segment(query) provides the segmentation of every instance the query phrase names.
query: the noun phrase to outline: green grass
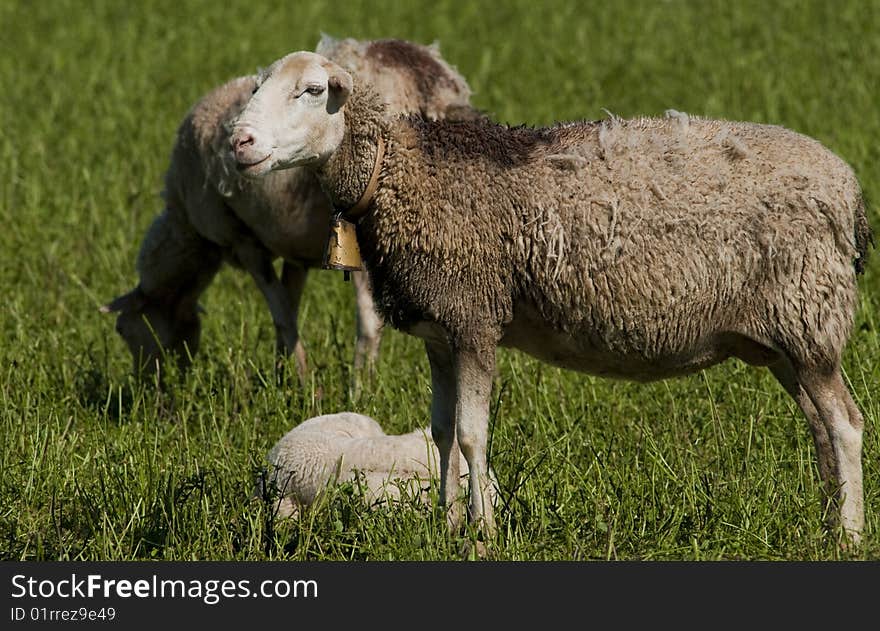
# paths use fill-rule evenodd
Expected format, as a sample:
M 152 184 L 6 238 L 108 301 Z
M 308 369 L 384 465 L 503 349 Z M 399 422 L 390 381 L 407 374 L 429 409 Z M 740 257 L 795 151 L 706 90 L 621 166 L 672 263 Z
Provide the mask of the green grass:
M 461 543 L 433 512 L 413 506 L 367 512 L 345 487 L 333 493 L 304 521 L 271 526 L 260 503 L 249 502 L 252 475 L 275 440 L 304 418 L 347 408 L 373 415 L 392 433 L 428 424 L 431 381 L 419 341 L 388 330 L 374 385 L 356 400 L 348 393 L 348 364 L 353 351 L 353 293 L 338 274 L 317 271 L 310 276 L 302 311 L 303 332 L 314 369 L 306 388 L 273 385 L 274 331 L 260 295 L 246 276 L 225 269 L 206 295 L 202 351 L 189 374 L 162 396 L 130 379 L 128 351 L 97 307 L 135 283 L 134 260 L 146 227 L 161 207 L 158 195 L 176 127 L 191 103 L 216 84 L 266 65 L 290 50 L 314 48 L 320 33 L 365 38 L 394 36 L 441 44 L 443 53 L 471 82 L 475 104 L 504 122 L 541 124 L 564 119 L 661 113 L 668 108 L 709 116 L 777 123 L 816 137 L 852 164 L 870 200 L 879 200 L 880 3 L 875 0 L 843 2 L 486 2 L 288 2 L 0 0 L 0 122 L 0 287 L 4 288 L 0 321 L 0 559 L 459 559 Z M 683 379 L 640 386 L 556 370 L 515 352 L 501 351 L 492 417 L 491 461 L 502 487 L 496 559 L 849 559 L 823 532 L 818 476 L 807 423 L 768 373 L 731 362 Z M 845 359 L 846 372 L 867 421 L 864 455 L 867 527 L 859 558 L 880 559 L 880 332 L 880 255 L 861 279 L 861 307 Z

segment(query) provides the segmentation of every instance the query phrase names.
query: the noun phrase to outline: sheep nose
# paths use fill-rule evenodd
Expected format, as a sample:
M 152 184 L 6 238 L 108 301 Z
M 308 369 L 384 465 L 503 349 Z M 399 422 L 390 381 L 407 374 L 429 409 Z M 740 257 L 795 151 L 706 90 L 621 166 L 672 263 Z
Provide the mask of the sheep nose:
M 238 154 L 254 144 L 255 140 L 253 134 L 247 131 L 239 131 L 231 139 L 232 147 L 236 154 Z
M 265 173 L 267 164 L 260 169 L 254 167 L 266 162 L 271 152 L 261 148 L 262 143 L 258 135 L 248 125 L 235 128 L 229 140 L 232 148 L 232 153 L 238 170 L 243 173 L 253 175 Z

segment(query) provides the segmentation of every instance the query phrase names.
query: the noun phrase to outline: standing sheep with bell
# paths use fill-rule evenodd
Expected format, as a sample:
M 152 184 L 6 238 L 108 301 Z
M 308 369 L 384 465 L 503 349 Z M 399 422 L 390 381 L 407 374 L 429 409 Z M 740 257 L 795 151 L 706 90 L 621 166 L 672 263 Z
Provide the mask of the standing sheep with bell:
M 859 540 L 864 520 L 861 458 L 863 418 L 841 376 L 841 356 L 852 327 L 857 301 L 857 272 L 863 268 L 870 237 L 861 190 L 850 167 L 816 141 L 780 127 L 674 116 L 560 124 L 546 128 L 510 128 L 487 121 L 434 122 L 412 117 L 390 120 L 375 92 L 333 62 L 315 53 L 299 52 L 275 61 L 235 124 L 232 140 L 241 172 L 255 178 L 297 164 L 313 170 L 337 209 L 360 205 L 375 171 L 379 173 L 357 230 L 377 309 L 391 325 L 424 339 L 432 372 L 432 434 L 440 450 L 442 494 L 452 507 L 458 476 L 457 444 L 470 466 L 470 516 L 491 532 L 494 522 L 488 490 L 486 453 L 490 395 L 497 346 L 515 347 L 557 366 L 605 376 L 647 381 L 691 373 L 732 357 L 769 369 L 803 410 L 812 431 L 822 478 L 837 503 L 839 522 L 853 541 Z M 292 92 L 299 98 L 284 101 L 275 95 Z

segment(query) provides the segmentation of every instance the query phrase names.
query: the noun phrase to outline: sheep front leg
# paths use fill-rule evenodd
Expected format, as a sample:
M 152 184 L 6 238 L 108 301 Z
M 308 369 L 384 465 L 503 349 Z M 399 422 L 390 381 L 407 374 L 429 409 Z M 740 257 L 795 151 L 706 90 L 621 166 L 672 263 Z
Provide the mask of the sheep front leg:
M 303 291 L 305 286 L 308 270 L 304 265 L 285 261 L 283 265 L 281 282 L 286 291 L 288 302 L 288 312 L 292 321 L 291 325 L 295 339 L 293 347 L 287 346 L 286 351 L 292 351 L 297 365 L 297 369 L 300 379 L 303 380 L 307 371 L 307 364 L 305 350 L 298 333 L 298 312 Z M 280 353 L 286 349 L 279 349 Z
M 457 349 L 454 354 L 454 366 L 456 390 L 455 427 L 460 448 L 469 468 L 469 489 L 470 493 L 469 514 L 471 521 L 479 526 L 487 536 L 491 537 L 495 530 L 493 506 L 490 500 L 490 479 L 487 458 L 489 408 L 495 361 L 494 353 L 484 354 L 469 350 Z
M 242 265 L 252 276 L 268 304 L 276 331 L 276 347 L 279 358 L 296 352 L 299 340 L 295 318 L 287 289 L 278 277 L 272 263 L 272 254 L 258 243 L 244 243 L 237 248 L 235 254 Z M 303 364 L 297 363 L 300 380 L 304 379 L 304 366 L 305 356 L 302 352 Z M 288 281 L 293 286 L 297 285 L 295 272 L 290 271 Z
M 460 468 L 460 453 L 456 438 L 455 415 L 455 375 L 451 350 L 445 341 L 426 341 L 425 346 L 431 370 L 432 386 L 431 431 L 433 439 L 438 448 L 440 461 L 440 500 L 445 509 L 450 530 L 454 532 L 460 528 L 462 517 L 461 505 L 458 500 Z
M 356 293 L 357 313 L 357 337 L 354 361 L 355 372 L 358 373 L 366 366 L 370 375 L 372 375 L 381 340 L 381 331 L 383 323 L 375 309 L 368 275 L 364 272 L 353 272 L 352 278 Z

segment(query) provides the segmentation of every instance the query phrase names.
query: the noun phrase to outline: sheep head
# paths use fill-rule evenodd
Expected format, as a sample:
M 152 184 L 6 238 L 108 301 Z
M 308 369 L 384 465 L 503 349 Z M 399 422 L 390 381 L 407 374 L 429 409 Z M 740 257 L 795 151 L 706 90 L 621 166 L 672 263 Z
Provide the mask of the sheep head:
M 148 297 L 139 286 L 128 293 L 118 297 L 100 308 L 101 313 L 117 313 L 116 329 L 132 353 L 134 373 L 141 376 L 149 373 L 162 375 L 161 367 L 164 355 L 174 354 L 181 369 L 189 365 L 190 359 L 198 350 L 201 328 L 197 305 L 187 306 L 181 301 L 158 300 Z
M 341 143 L 344 135 L 344 121 L 342 108 L 352 90 L 353 83 L 351 75 L 335 63 L 320 55 L 304 51 L 289 54 L 274 63 L 259 75 L 254 93 L 234 124 L 230 140 L 239 172 L 248 177 L 260 177 L 271 171 L 309 164 L 323 164 Z

